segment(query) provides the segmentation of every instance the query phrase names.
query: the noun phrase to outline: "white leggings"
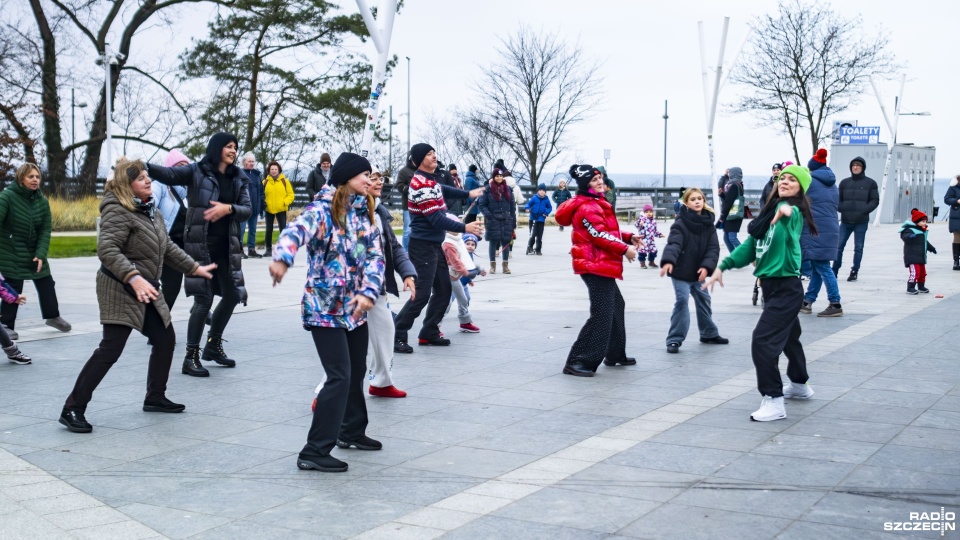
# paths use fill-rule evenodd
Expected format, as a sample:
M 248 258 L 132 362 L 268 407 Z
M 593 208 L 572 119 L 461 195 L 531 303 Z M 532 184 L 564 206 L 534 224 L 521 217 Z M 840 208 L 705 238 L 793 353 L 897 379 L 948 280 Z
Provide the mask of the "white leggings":
M 367 378 L 371 386 L 378 387 L 387 387 L 393 385 L 391 371 L 393 359 L 394 335 L 395 331 L 393 317 L 389 307 L 387 295 L 380 295 L 373 307 L 367 314 L 367 319 L 369 342 L 367 359 L 368 373 Z M 318 394 L 326 380 L 325 373 L 316 389 Z

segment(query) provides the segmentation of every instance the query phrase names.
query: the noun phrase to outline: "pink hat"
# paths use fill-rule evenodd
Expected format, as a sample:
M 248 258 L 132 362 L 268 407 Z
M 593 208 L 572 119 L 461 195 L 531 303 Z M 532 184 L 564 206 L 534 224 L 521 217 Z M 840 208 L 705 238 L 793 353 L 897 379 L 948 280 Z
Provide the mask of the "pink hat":
M 177 149 L 172 149 L 167 155 L 163 163 L 164 167 L 171 167 L 181 162 L 185 161 L 189 163 L 191 160 L 187 157 L 180 151 Z
M 643 210 L 644 212 L 651 211 L 653 210 L 653 206 L 650 204 L 646 204 L 643 206 Z

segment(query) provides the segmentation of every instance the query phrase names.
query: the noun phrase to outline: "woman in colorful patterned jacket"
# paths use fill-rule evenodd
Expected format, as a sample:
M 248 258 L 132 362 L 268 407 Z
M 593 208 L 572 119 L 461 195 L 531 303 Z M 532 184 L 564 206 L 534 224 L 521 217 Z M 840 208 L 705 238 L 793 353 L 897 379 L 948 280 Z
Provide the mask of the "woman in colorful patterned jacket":
M 381 450 L 381 443 L 365 435 L 367 416 L 363 390 L 368 342 L 367 312 L 372 309 L 380 294 L 385 272 L 385 261 L 379 240 L 380 233 L 374 222 L 375 201 L 368 193 L 372 168 L 367 159 L 353 153 L 342 153 L 331 168 L 330 178 L 317 197 L 300 216 L 283 230 L 274 249 L 270 272 L 275 284 L 280 283 L 300 246 L 306 246 L 309 260 L 307 278 L 302 304 L 303 327 L 311 332 L 327 379 L 319 394 L 306 445 L 299 454 L 298 465 L 300 469 L 327 472 L 346 472 L 348 464 L 329 455 L 335 445 L 344 449 Z
M 635 365 L 637 360 L 626 356 L 626 340 L 624 320 L 625 303 L 615 280 L 622 279 L 624 255 L 631 262 L 637 258 L 636 244 L 640 240 L 630 232 L 620 232 L 618 221 L 611 205 L 604 197 L 604 185 L 602 173 L 591 165 L 573 165 L 569 172 L 578 185 L 576 196 L 561 205 L 555 215 L 558 225 L 573 226 L 571 253 L 574 273 L 580 276 L 587 287 L 590 301 L 590 316 L 582 328 L 568 356 L 562 373 L 582 377 L 592 377 L 602 361 L 606 366 Z

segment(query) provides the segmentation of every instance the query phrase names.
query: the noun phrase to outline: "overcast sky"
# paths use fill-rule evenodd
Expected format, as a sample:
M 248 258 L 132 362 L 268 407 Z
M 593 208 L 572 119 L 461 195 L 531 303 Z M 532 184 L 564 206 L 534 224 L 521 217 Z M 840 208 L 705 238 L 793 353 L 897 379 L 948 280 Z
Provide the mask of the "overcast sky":
M 409 0 L 396 19 L 391 49 L 400 59 L 382 106 L 393 104 L 395 117 L 407 110 L 406 55 L 411 57 L 411 98 L 414 135 L 428 110 L 441 113 L 472 95 L 471 85 L 493 75 L 480 70 L 496 59 L 497 38 L 507 36 L 523 23 L 545 31 L 556 31 L 576 42 L 598 63 L 596 69 L 603 78 L 603 108 L 574 130 L 576 152 L 549 168 L 563 169 L 577 157 L 597 165 L 603 163 L 603 149 L 611 149 L 610 172 L 659 173 L 663 166 L 663 100 L 669 100 L 667 174 L 705 174 L 709 172 L 697 21 L 705 21 L 708 62 L 715 67 L 724 15 L 731 17 L 726 59 L 729 66 L 748 32 L 747 21 L 762 13 L 776 9 L 776 2 L 742 0 L 653 2 L 597 0 L 591 2 L 564 0 L 487 0 L 481 1 Z M 888 0 L 819 1 L 847 17 L 863 14 L 863 32 L 888 31 L 893 52 L 906 67 L 907 80 L 902 112 L 931 111 L 932 117 L 901 116 L 898 141 L 937 146 L 937 178 L 960 174 L 960 154 L 956 149 L 955 121 L 960 118 L 959 77 L 956 67 L 956 26 L 960 19 L 960 3 L 926 0 L 905 3 Z M 730 83 L 720 91 L 721 104 L 715 126 L 717 169 L 739 164 L 746 174 L 768 174 L 771 163 L 792 157 L 789 139 L 772 128 L 757 128 L 752 117 L 723 110 L 741 90 Z M 890 137 L 872 90 L 842 117 L 881 127 L 882 141 Z M 891 112 L 899 84 L 895 80 L 880 85 Z M 406 143 L 405 118 L 400 120 L 401 138 Z M 811 148 L 801 148 L 801 159 L 811 156 Z

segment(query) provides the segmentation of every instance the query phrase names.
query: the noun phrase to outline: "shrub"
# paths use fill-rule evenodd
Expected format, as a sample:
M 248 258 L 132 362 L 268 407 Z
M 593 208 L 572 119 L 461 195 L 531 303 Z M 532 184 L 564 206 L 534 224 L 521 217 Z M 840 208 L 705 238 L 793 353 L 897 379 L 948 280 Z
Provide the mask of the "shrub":
M 94 231 L 96 227 L 96 219 L 100 216 L 99 207 L 100 199 L 90 196 L 75 200 L 69 200 L 51 197 L 49 201 L 52 218 L 52 225 L 53 231 Z

